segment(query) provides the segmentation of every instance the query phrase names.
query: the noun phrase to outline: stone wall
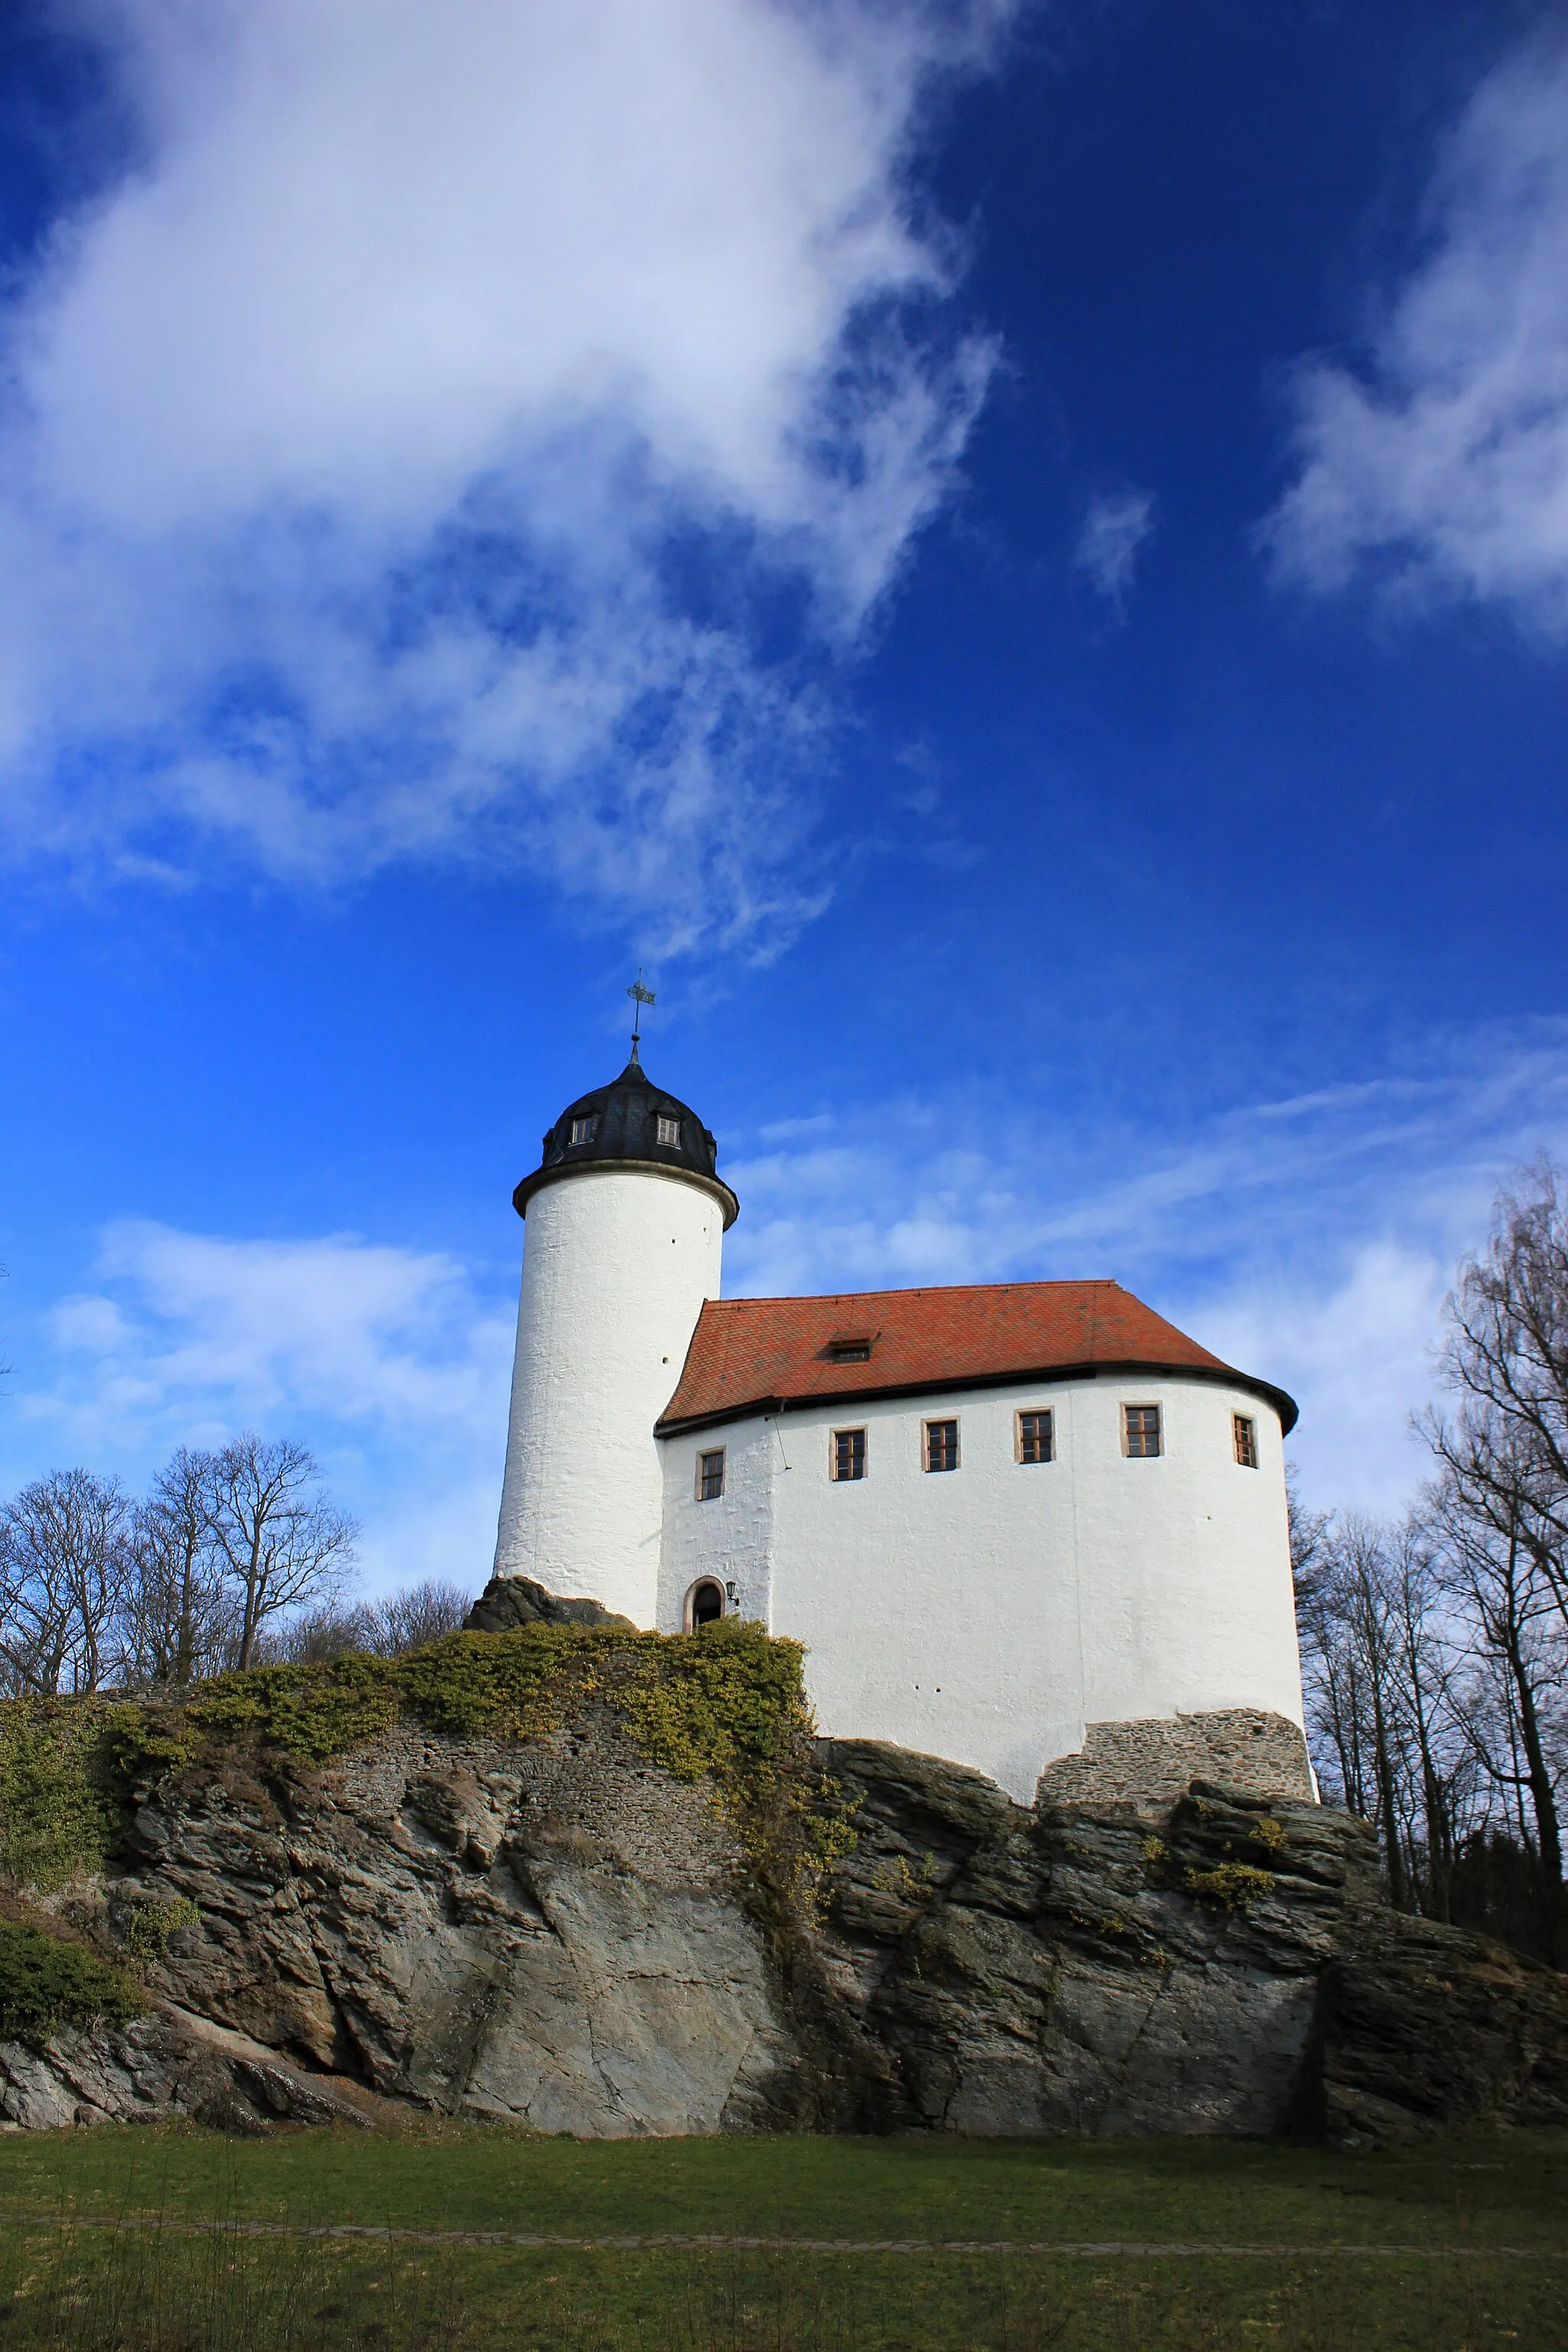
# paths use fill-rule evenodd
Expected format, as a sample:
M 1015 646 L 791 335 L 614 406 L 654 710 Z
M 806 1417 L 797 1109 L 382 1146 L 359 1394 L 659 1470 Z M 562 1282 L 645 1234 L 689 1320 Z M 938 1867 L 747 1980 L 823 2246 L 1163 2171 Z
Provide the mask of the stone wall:
M 1248 1708 L 1088 1725 L 1083 1748 L 1049 1763 L 1038 1781 L 1038 1802 L 1053 1804 L 1089 1804 L 1127 1801 L 1162 1813 L 1174 1804 L 1194 1778 L 1219 1781 L 1262 1795 L 1312 1801 L 1315 1795 L 1304 1737 L 1298 1726 L 1279 1715 Z

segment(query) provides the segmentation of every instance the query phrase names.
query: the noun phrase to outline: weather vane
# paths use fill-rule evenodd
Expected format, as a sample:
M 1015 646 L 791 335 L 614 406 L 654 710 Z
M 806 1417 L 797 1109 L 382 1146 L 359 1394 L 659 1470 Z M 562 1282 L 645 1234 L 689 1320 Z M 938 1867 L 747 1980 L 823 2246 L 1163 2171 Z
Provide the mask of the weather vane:
M 640 1019 L 643 1008 L 655 1004 L 655 993 L 647 990 L 643 983 L 642 969 L 639 969 L 637 979 L 626 992 L 635 1001 L 636 1008 L 631 1044 L 631 1061 L 639 1066 Z

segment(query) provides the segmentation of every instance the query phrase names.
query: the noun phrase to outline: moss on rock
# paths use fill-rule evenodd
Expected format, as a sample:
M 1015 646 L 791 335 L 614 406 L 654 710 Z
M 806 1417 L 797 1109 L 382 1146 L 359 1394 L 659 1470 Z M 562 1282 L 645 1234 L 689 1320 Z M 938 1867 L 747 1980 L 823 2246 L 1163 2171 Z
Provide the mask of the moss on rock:
M 1182 1883 L 1184 1890 L 1201 1901 L 1232 1911 L 1246 1909 L 1255 1901 L 1266 1898 L 1276 1891 L 1276 1883 L 1272 1873 L 1243 1864 L 1226 1863 L 1206 1871 L 1189 1868 L 1184 1871 Z
M 593 1702 L 609 1707 L 648 1762 L 680 1781 L 710 1780 L 753 1866 L 780 1889 L 798 1885 L 853 1841 L 845 1818 L 811 1769 L 812 1720 L 803 1687 L 801 1647 L 738 1621 L 673 1637 L 616 1625 L 531 1624 L 504 1634 L 458 1633 L 404 1658 L 351 1654 L 324 1664 L 276 1665 L 212 1678 L 174 1699 L 14 1701 L 0 1706 L 0 1862 L 14 1883 L 46 1889 L 99 1869 L 112 1853 L 126 1812 L 162 1778 L 214 1751 L 244 1748 L 288 1764 L 320 1766 L 411 1717 L 447 1735 L 536 1740 L 565 1727 Z

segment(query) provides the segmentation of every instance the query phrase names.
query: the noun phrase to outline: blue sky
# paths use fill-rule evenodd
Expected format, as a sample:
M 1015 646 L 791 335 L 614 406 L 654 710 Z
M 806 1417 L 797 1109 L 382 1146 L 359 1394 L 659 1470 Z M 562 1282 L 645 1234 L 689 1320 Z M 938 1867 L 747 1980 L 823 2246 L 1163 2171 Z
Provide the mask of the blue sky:
M 1296 1454 L 1313 1499 L 1394 1508 L 1422 1473 L 1405 1420 L 1427 1397 L 1442 1292 L 1510 1168 L 1568 1139 L 1563 730 L 1568 688 L 1568 23 L 1562 7 L 1326 0 L 30 0 L 0 29 L 0 866 L 5 1480 L 79 1459 L 137 1482 L 171 1448 L 250 1424 L 310 1442 L 364 1524 L 367 1580 L 484 1575 L 499 1490 L 520 1232 L 508 1198 L 559 1108 L 624 1059 L 626 983 L 641 963 L 658 992 L 645 1058 L 713 1128 L 743 1209 L 725 1265 L 731 1291 L 1110 1274 L 1303 1402 Z

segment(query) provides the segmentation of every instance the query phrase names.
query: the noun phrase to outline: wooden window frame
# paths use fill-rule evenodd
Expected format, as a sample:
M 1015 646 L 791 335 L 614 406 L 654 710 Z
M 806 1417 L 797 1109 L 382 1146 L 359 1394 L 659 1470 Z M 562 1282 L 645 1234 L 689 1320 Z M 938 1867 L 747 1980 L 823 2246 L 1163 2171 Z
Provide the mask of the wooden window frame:
M 1054 1408 L 1036 1407 L 1018 1410 L 1015 1414 L 1015 1461 L 1023 1466 L 1039 1466 L 1056 1462 L 1057 1454 Z M 1026 1454 L 1024 1423 L 1026 1418 L 1047 1423 L 1047 1450 L 1043 1454 L 1037 1454 L 1032 1457 Z
M 868 1447 L 867 1424 L 850 1424 L 830 1428 L 828 1465 L 830 1483 L 853 1484 L 864 1482 L 868 1474 Z M 838 1442 L 841 1437 L 854 1438 L 857 1434 L 861 1439 L 859 1472 L 841 1473 L 838 1467 Z
M 726 1448 L 699 1449 L 696 1459 L 695 1499 L 700 1503 L 722 1498 L 725 1492 L 727 1469 Z M 707 1465 L 716 1461 L 718 1465 L 718 1484 L 709 1491 L 707 1481 Z
M 1161 1402 L 1146 1400 L 1122 1403 L 1120 1410 L 1122 1454 L 1127 1459 L 1146 1460 L 1163 1458 L 1165 1452 L 1163 1410 Z M 1156 1443 L 1152 1452 L 1143 1449 L 1134 1452 L 1131 1444 L 1131 1434 L 1129 1417 L 1132 1412 L 1154 1412 Z
M 1237 1466 L 1256 1471 L 1260 1466 L 1257 1421 L 1255 1417 L 1232 1411 L 1233 1456 Z
M 962 1465 L 961 1429 L 959 1417 L 954 1415 L 941 1415 L 921 1421 L 921 1468 L 926 1475 L 944 1475 L 957 1471 Z M 952 1462 L 934 1463 L 931 1457 L 931 1433 L 934 1429 L 952 1430 Z
M 658 1148 L 680 1150 L 682 1141 L 682 1123 L 679 1118 L 662 1114 L 656 1114 L 656 1144 Z M 665 1133 L 666 1129 L 673 1130 L 668 1134 Z
M 569 1134 L 569 1148 L 576 1148 L 585 1144 L 590 1144 L 596 1140 L 597 1115 L 584 1115 L 574 1118 Z M 579 1129 L 585 1130 L 580 1134 Z

